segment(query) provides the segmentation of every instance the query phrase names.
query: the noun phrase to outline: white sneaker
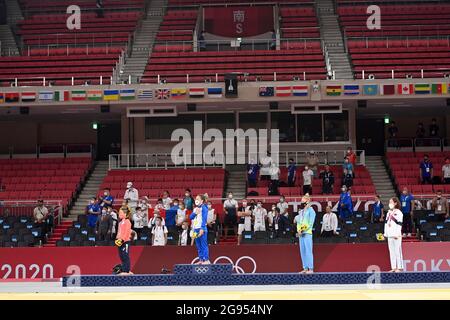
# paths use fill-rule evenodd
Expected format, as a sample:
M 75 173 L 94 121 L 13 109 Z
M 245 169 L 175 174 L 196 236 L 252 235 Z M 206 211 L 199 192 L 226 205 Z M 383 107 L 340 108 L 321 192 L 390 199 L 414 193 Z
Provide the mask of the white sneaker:
M 410 237 L 412 236 L 411 233 L 408 233 L 407 236 Z

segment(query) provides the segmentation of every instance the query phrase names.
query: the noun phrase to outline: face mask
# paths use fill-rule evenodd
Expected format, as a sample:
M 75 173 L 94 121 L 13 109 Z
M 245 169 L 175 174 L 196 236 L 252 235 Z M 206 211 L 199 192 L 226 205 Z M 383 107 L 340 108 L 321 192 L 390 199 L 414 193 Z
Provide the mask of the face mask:
M 284 200 L 283 198 L 280 198 L 280 201 L 281 203 L 285 201 Z
M 407 191 L 403 191 L 403 194 L 406 195 L 407 195 Z
M 179 204 L 178 203 L 174 203 L 174 206 L 178 206 Z
M 342 188 L 341 191 L 344 192 L 347 190 L 344 188 Z
M 244 208 L 245 207 L 247 206 L 247 202 L 243 202 L 242 204 Z
M 304 209 L 306 207 L 306 203 L 304 202 L 303 201 L 300 205 L 300 209 Z
M 442 197 L 439 195 L 438 194 L 437 199 L 440 199 Z
M 146 204 L 146 200 L 144 200 L 140 201 L 144 204 Z
M 95 202 L 94 201 L 90 201 L 90 204 L 94 204 Z
M 208 209 L 211 209 L 213 207 L 210 205 L 208 205 Z
M 257 205 L 258 208 L 261 208 L 262 206 L 259 202 Z
M 308 170 L 310 168 L 306 167 L 305 166 L 305 170 Z
M 161 225 L 161 223 L 158 219 L 158 221 L 156 221 L 156 225 L 159 226 Z
M 347 154 L 350 154 L 352 152 L 349 150 L 347 150 Z
M 391 203 L 389 203 L 389 207 L 392 211 L 395 207 L 395 204 Z
M 199 200 L 195 200 L 195 203 L 198 207 L 201 203 L 201 201 Z
M 185 193 L 185 197 L 188 197 L 189 195 L 189 193 Z
M 185 230 L 187 229 L 187 226 L 186 225 L 182 225 L 182 229 Z
M 231 199 L 234 197 L 231 195 L 229 195 L 228 198 Z
M 104 196 L 108 196 L 108 193 L 106 192 L 104 192 Z
M 157 217 L 157 214 L 154 214 L 154 217 Z

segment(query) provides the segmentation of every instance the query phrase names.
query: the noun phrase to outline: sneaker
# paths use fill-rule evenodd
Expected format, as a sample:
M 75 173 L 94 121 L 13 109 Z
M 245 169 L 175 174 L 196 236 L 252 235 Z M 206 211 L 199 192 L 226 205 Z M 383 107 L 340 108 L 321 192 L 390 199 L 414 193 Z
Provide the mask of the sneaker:
M 412 236 L 411 233 L 408 233 L 407 236 L 410 237 Z
M 406 237 L 406 234 L 404 232 L 402 236 L 405 237 Z

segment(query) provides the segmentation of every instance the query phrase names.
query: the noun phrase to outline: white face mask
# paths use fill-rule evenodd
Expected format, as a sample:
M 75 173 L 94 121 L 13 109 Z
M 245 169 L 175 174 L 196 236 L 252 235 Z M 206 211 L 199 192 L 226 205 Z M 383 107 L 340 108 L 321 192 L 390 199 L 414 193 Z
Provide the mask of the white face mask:
M 310 168 L 306 167 L 305 166 L 305 170 L 308 170 Z
M 195 203 L 198 207 L 201 203 L 201 201 L 199 200 L 195 200 Z
M 108 211 L 104 210 L 103 209 L 102 214 L 107 214 L 107 212 Z
M 208 205 L 208 208 L 211 209 L 213 207 L 210 205 Z
M 395 207 L 395 204 L 391 203 L 389 203 L 389 207 L 392 211 Z
M 106 192 L 104 192 L 104 196 L 108 196 L 108 193 Z
M 346 189 L 344 188 L 341 189 L 342 192 L 346 192 Z
M 231 199 L 233 198 L 233 195 L 229 195 L 228 198 Z
M 187 226 L 186 225 L 182 225 L 182 229 L 185 230 L 187 229 Z
M 244 208 L 245 207 L 247 206 L 247 202 L 243 202 L 242 204 Z
M 259 208 L 261 208 L 262 205 L 258 203 L 257 206 Z

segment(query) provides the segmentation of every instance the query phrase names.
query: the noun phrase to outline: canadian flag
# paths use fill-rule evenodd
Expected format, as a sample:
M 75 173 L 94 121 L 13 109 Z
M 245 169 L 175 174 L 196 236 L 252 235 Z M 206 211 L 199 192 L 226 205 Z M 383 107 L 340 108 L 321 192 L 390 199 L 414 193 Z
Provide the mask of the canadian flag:
M 413 84 L 398 84 L 398 94 L 408 95 L 413 93 L 414 87 L 413 89 Z

